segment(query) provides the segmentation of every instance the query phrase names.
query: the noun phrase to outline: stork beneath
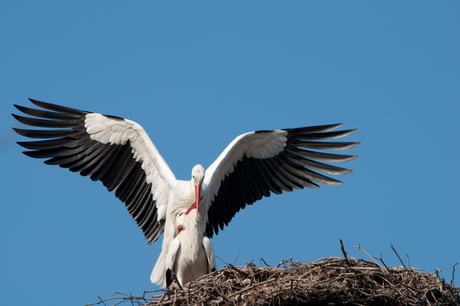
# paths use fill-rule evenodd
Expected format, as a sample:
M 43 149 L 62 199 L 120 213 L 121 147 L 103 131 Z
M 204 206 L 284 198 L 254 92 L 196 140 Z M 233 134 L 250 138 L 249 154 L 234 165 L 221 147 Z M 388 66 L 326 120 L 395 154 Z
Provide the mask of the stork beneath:
M 334 154 L 319 151 L 324 150 L 343 150 L 357 146 L 359 142 L 338 142 L 324 141 L 347 136 L 357 129 L 332 131 L 343 124 L 338 124 L 245 133 L 234 139 L 220 155 L 206 170 L 200 165 L 193 167 L 191 181 L 177 180 L 171 170 L 141 126 L 131 120 L 61 106 L 30 99 L 40 110 L 14 105 L 18 110 L 32 117 L 13 115 L 20 122 L 27 125 L 47 129 L 14 129 L 19 135 L 43 140 L 17 143 L 28 150 L 23 153 L 34 158 L 47 158 L 44 164 L 57 165 L 89 177 L 94 181 L 100 181 L 122 201 L 150 244 L 154 242 L 164 233 L 161 253 L 151 274 L 151 282 L 166 287 L 167 259 L 173 240 L 178 237 L 184 255 L 185 245 L 189 245 L 187 253 L 197 254 L 201 252 L 202 242 L 224 228 L 239 210 L 272 193 L 279 194 L 306 187 L 319 188 L 318 183 L 326 185 L 337 185 L 343 182 L 322 174 L 337 175 L 349 173 L 351 170 L 331 165 L 324 162 L 343 162 L 355 159 L 355 155 Z M 183 212 L 195 214 L 195 221 L 184 227 L 183 233 L 178 233 L 177 217 Z M 200 267 L 192 267 L 193 277 L 198 277 L 210 270 Z M 190 277 L 183 275 L 182 282 L 188 281 Z
M 166 260 L 166 286 L 169 287 L 173 280 L 172 274 L 176 275 L 177 279 L 180 284 L 185 284 L 189 282 L 193 279 L 216 270 L 216 260 L 214 250 L 210 240 L 208 237 L 197 231 L 197 219 L 194 214 L 189 214 L 190 210 L 179 212 L 175 223 L 178 224 L 176 236 L 171 243 L 168 252 Z

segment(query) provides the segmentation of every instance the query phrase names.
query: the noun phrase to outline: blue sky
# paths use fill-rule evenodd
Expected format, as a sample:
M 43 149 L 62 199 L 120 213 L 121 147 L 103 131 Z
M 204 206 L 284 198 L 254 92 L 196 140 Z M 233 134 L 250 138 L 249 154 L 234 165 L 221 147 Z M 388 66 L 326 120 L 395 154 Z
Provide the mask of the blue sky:
M 238 213 L 226 229 L 212 240 L 217 256 L 227 262 L 233 262 L 239 252 L 237 266 L 262 257 L 271 266 L 285 258 L 306 261 L 332 256 L 342 256 L 339 243 L 342 238 L 350 256 L 367 259 L 354 245 L 360 244 L 370 254 L 382 257 L 387 265 L 401 265 L 389 245 L 394 246 L 406 263 L 410 257 L 410 265 L 431 272 L 438 268 L 442 270 L 440 275 L 450 281 L 454 264 L 460 261 L 459 150 L 460 112 L 459 1 L 393 1 L 378 2 L 300 1 L 73 1 L 3 1 L 0 5 L 0 191 L 0 294 L 5 305 L 35 303 L 81 305 L 98 301 L 96 294 L 106 299 L 116 291 L 140 296 L 144 290 L 159 289 L 148 280 L 161 247 L 159 242 L 149 246 L 121 202 L 98 182 L 24 156 L 10 127 L 21 127 L 11 116 L 15 104 L 29 106 L 28 97 L 76 108 L 129 118 L 143 125 L 178 179 L 190 179 L 191 168 L 199 162 L 207 168 L 235 136 L 253 130 L 283 128 L 343 122 L 345 128 L 359 128 L 345 140 L 363 142 L 348 152 L 360 157 L 343 165 L 355 171 L 342 177 L 344 185 L 297 191 L 264 199 Z

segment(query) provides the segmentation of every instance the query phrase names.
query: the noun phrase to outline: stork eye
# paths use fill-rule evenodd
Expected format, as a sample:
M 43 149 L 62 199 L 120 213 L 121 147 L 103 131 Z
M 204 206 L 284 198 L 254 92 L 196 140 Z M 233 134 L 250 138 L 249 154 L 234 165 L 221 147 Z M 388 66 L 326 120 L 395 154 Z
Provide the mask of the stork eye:
M 180 215 L 178 216 L 182 216 L 185 212 L 182 212 L 178 214 Z

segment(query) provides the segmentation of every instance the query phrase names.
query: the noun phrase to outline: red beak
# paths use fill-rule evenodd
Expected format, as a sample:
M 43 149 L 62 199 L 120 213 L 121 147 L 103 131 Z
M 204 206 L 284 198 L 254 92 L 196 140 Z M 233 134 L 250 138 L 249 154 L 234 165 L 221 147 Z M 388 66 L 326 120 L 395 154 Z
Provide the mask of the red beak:
M 200 185 L 196 185 L 195 188 L 196 202 L 197 218 L 198 220 L 198 214 L 200 199 L 201 187 Z
M 185 214 L 187 215 L 191 212 L 190 211 L 196 208 L 197 212 L 197 218 L 198 220 L 198 216 L 199 204 L 201 199 L 200 198 L 201 187 L 200 185 L 196 185 L 195 187 L 195 191 L 196 199 L 195 203 L 192 204 L 186 212 Z

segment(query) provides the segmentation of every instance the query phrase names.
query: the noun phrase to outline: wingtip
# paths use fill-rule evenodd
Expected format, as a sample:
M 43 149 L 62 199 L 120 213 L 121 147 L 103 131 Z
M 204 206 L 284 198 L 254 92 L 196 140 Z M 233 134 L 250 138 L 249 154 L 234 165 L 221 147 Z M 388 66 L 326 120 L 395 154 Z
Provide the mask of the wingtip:
M 35 99 L 29 98 L 28 98 L 30 102 L 39 107 L 44 109 L 49 110 L 56 112 L 72 113 L 77 114 L 86 113 L 90 113 L 90 112 L 78 109 L 67 107 L 52 103 L 40 101 Z
M 29 101 L 35 104 L 38 103 L 43 102 L 32 98 L 28 98 Z
M 353 145 L 348 148 L 352 148 L 357 146 L 362 143 L 360 142 L 354 142 L 351 144 Z
M 348 174 L 353 172 L 353 170 L 351 169 L 347 169 L 347 171 L 342 174 Z M 356 155 L 355 158 L 357 157 Z
M 325 180 L 321 182 L 322 185 L 329 186 L 335 186 L 343 184 L 343 182 L 339 180 L 335 179 L 329 178 L 329 180 Z M 319 187 L 320 186 L 316 187 L 319 188 Z
M 350 161 L 355 159 L 359 156 L 357 155 L 352 155 L 351 154 L 350 159 L 346 160 L 349 161 Z M 352 173 L 352 170 L 351 171 Z
M 353 148 L 361 144 L 361 141 L 354 141 L 353 144 L 354 145 L 350 148 Z
M 45 102 L 30 98 L 28 98 L 30 102 L 31 102 L 35 105 L 42 108 L 46 108 L 46 106 L 59 106 L 51 103 Z
M 40 103 L 45 103 L 43 102 L 35 99 L 29 98 L 27 99 L 32 103 L 37 106 L 40 106 Z
M 338 128 L 344 125 L 344 123 L 338 123 L 334 124 L 324 125 L 324 127 L 329 127 L 328 130 L 333 130 Z
M 17 115 L 13 113 L 11 115 L 17 120 L 20 122 L 22 121 L 19 119 L 24 117 Z
M 357 129 L 358 128 L 353 128 L 355 129 L 350 129 L 339 131 L 337 131 L 338 135 L 337 138 L 340 138 L 348 136 L 354 133 Z
M 33 158 L 37 158 L 32 154 L 37 151 L 23 151 L 22 153 L 27 156 Z M 22 147 L 25 147 L 20 143 L 22 142 L 18 142 L 16 143 Z

